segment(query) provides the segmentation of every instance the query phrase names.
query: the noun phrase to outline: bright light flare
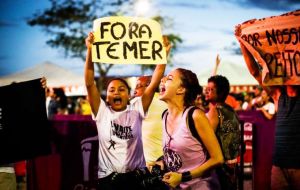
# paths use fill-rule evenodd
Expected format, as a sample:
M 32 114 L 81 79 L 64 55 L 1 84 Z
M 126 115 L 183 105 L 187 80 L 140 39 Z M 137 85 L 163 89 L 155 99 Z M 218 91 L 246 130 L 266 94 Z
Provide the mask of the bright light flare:
M 150 8 L 150 4 L 149 0 L 138 0 L 135 4 L 134 9 L 137 16 L 143 16 L 148 12 Z

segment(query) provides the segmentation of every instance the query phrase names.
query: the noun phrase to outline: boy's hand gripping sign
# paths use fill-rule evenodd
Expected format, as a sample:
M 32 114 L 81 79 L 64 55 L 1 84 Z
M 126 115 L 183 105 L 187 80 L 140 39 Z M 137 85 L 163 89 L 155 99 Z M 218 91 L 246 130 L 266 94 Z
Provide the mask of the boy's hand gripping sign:
M 282 15 L 259 19 L 254 19 L 243 23 L 236 27 L 240 27 L 240 35 L 235 34 L 237 38 L 242 46 L 246 47 L 251 54 L 256 60 L 262 70 L 262 83 L 265 85 L 293 85 L 300 84 L 300 10 L 290 12 Z
M 118 64 L 166 64 L 166 51 L 163 45 L 163 40 L 160 26 L 158 22 L 150 19 L 131 17 L 123 17 L 115 16 L 113 17 L 105 17 L 94 20 L 93 27 L 95 40 L 94 41 L 92 49 L 92 61 L 95 62 Z

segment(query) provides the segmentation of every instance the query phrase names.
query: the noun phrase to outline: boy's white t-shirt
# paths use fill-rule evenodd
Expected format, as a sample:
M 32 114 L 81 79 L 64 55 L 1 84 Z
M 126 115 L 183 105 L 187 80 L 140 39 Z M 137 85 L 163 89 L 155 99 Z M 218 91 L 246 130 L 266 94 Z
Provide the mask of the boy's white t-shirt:
M 142 121 L 144 119 L 145 115 L 142 104 L 141 97 L 138 97 L 131 100 L 129 105 L 127 106 L 126 110 L 119 112 L 113 110 L 101 99 L 100 107 L 96 116 L 92 115 L 96 123 L 98 132 L 99 142 L 99 161 L 98 178 L 102 178 L 107 176 L 113 172 L 124 173 L 139 168 L 146 166 L 143 152 L 142 135 L 141 131 Z

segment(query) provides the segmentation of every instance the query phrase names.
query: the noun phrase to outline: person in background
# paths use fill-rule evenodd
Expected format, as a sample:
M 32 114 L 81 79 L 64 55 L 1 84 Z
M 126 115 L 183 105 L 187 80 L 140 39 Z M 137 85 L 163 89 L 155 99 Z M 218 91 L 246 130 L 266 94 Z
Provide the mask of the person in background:
M 135 88 L 133 92 L 133 97 L 131 98 L 138 97 L 142 96 L 145 90 L 149 85 L 151 81 L 151 76 L 141 76 L 137 78 L 136 84 Z
M 244 59 L 250 73 L 274 100 L 275 108 L 277 114 L 275 126 L 275 143 L 272 160 L 271 181 L 271 190 L 300 190 L 300 148 L 299 144 L 300 134 L 300 129 L 299 125 L 300 121 L 300 85 L 296 84 L 269 86 L 264 86 L 262 82 L 262 71 L 257 62 L 245 46 L 240 43 L 240 47 L 244 57 Z M 241 36 L 241 29 L 239 24 L 235 30 L 235 36 Z M 299 65 L 299 62 L 295 64 Z
M 221 75 L 214 75 L 209 78 L 205 92 L 206 101 L 209 102 L 209 109 L 206 114 L 211 125 L 216 134 L 220 144 L 221 144 L 223 154 L 225 162 L 222 166 L 217 168 L 217 172 L 222 189 L 231 190 L 237 189 L 238 176 L 237 175 L 237 159 L 239 151 L 240 135 L 241 134 L 237 135 L 233 132 L 235 128 L 233 127 L 239 125 L 237 115 L 233 108 L 225 102 L 230 90 L 230 86 L 229 82 L 227 78 Z M 220 140 L 223 139 L 223 135 L 236 137 L 237 139 L 234 144 L 230 145 L 230 149 L 224 150 L 225 143 Z M 224 123 L 228 123 L 225 126 Z
M 275 104 L 273 102 L 272 98 L 268 95 L 266 90 L 262 90 L 261 97 L 260 101 L 256 103 L 258 105 L 256 109 L 256 110 L 260 110 L 263 113 L 264 117 L 270 120 L 273 118 L 276 112 L 275 109 Z
M 153 98 L 155 91 L 159 84 L 165 70 L 166 64 L 158 64 L 155 69 L 152 76 L 151 81 L 141 97 L 137 97 L 130 100 L 130 89 L 128 83 L 123 79 L 119 78 L 115 78 L 109 81 L 107 85 L 107 92 L 106 100 L 102 99 L 94 81 L 94 66 L 92 60 L 92 45 L 94 41 L 94 35 L 91 31 L 85 41 L 86 42 L 87 52 L 84 73 L 88 97 L 92 112 L 92 116 L 96 123 L 98 132 L 99 146 L 98 188 L 102 190 L 123 189 L 143 189 L 135 177 L 135 173 L 136 169 L 146 167 L 143 150 L 141 130 L 143 119 L 148 110 Z M 166 38 L 164 44 L 168 55 L 170 46 Z
M 46 94 L 46 109 L 47 117 L 49 114 L 48 113 L 49 109 L 48 109 L 51 98 L 51 89 L 47 87 L 45 92 Z
M 234 96 L 229 93 L 228 94 L 226 98 L 225 103 L 231 106 L 234 110 L 238 110 L 240 109 L 240 105 L 239 103 Z M 221 60 L 219 54 L 217 54 L 214 68 L 213 69 L 211 76 L 213 76 L 217 75 L 217 73 Z M 230 89 L 229 90 L 230 92 Z
M 48 106 L 48 118 L 51 119 L 57 114 L 63 115 L 68 114 L 67 105 L 67 98 L 63 89 L 61 88 L 54 88 L 52 93 L 51 95 L 51 99 Z
M 242 105 L 242 110 L 250 110 L 252 109 L 251 104 L 251 102 L 254 97 L 254 92 L 245 92 L 244 97 L 244 101 Z
M 54 95 L 55 93 L 56 100 L 58 103 L 57 114 L 62 115 L 66 115 L 68 114 L 67 101 L 67 96 L 66 96 L 63 88 L 54 88 Z
M 246 92 L 241 92 L 239 93 L 232 93 L 232 95 L 236 98 L 234 99 L 238 102 L 238 106 L 236 106 L 235 111 L 239 111 L 243 109 L 242 106 L 245 100 L 244 99 Z
M 163 177 L 163 181 L 172 188 L 187 189 L 219 189 L 219 183 L 213 169 L 217 166 L 223 163 L 223 156 L 218 142 L 214 132 L 211 127 L 207 118 L 202 110 L 196 109 L 192 114 L 195 133 L 192 134 L 189 128 L 191 124 L 187 125 L 187 113 L 193 106 L 198 93 L 196 89 L 200 86 L 196 74 L 187 69 L 177 68 L 169 73 L 161 82 L 159 99 L 166 102 L 168 109 L 163 115 L 163 146 L 164 156 L 162 165 L 167 172 Z M 200 139 L 195 138 L 196 135 Z
M 67 110 L 68 114 L 75 114 L 75 111 L 76 105 L 74 101 L 71 97 L 67 97 Z
M 235 110 L 241 110 L 241 105 L 234 96 L 230 94 L 230 84 L 227 78 L 221 75 L 217 75 L 217 71 L 221 61 L 219 55 L 217 55 L 214 69 L 211 76 L 208 80 L 207 87 L 205 91 L 205 98 L 208 103 L 209 101 L 209 109 L 206 114 L 216 134 L 221 147 L 225 162 L 222 166 L 216 169 L 222 189 L 231 190 L 237 189 L 238 179 L 238 170 L 237 159 L 240 153 L 239 149 L 241 142 L 240 143 L 241 136 L 239 128 L 239 119 L 237 114 Z
M 77 109 L 76 112 L 77 114 L 86 115 L 91 115 L 92 112 L 91 107 L 86 97 L 81 97 L 76 101 L 78 101 L 78 105 L 76 109 Z
M 50 91 L 50 100 L 48 104 L 48 108 L 47 106 L 48 110 L 47 112 L 48 114 L 48 118 L 51 119 L 58 113 L 58 108 L 59 104 L 57 100 L 56 99 L 56 95 L 53 90 L 51 93 Z
M 148 112 L 142 124 L 142 139 L 146 163 L 148 166 L 148 163 L 154 162 L 160 157 L 163 155 L 162 148 L 161 150 L 162 144 L 162 127 L 161 116 L 163 112 L 167 108 L 166 104 L 158 99 L 158 93 L 156 92 L 153 99 Z M 151 76 L 142 76 L 138 77 L 134 91 L 134 97 L 138 97 L 142 96 L 148 85 L 150 84 L 151 80 Z
M 260 104 L 262 96 L 261 98 L 261 96 L 263 88 L 262 87 L 258 85 L 259 86 L 254 86 L 254 96 L 251 101 L 250 103 L 252 104 L 249 105 L 252 110 L 257 110 L 255 109 L 261 105 L 258 104 Z

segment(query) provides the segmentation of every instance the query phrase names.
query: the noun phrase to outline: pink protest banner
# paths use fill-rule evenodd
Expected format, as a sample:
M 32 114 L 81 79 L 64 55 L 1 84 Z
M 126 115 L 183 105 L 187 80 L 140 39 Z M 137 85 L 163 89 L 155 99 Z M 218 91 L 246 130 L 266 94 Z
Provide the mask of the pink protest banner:
M 248 50 L 255 59 L 262 69 L 262 84 L 267 86 L 278 85 L 285 85 L 300 84 L 300 10 L 296 10 L 282 15 L 258 19 L 253 19 L 245 22 L 239 25 L 241 32 L 239 36 L 236 36 L 241 45 L 247 48 Z

